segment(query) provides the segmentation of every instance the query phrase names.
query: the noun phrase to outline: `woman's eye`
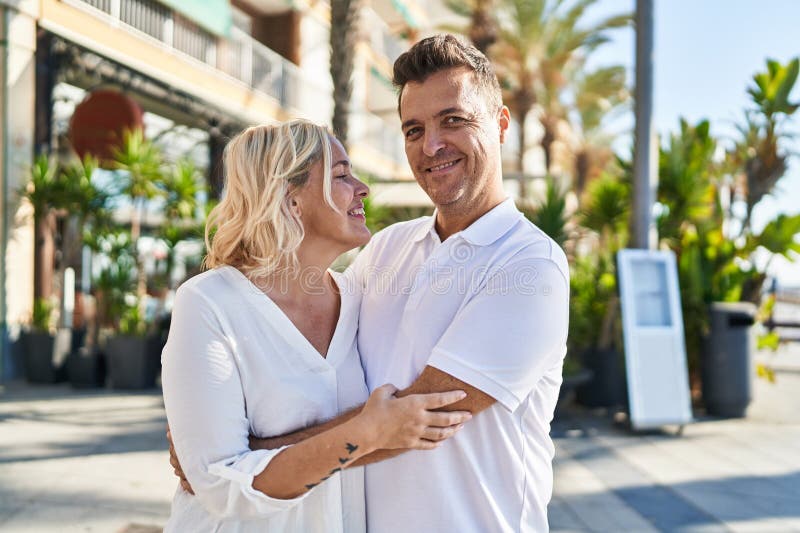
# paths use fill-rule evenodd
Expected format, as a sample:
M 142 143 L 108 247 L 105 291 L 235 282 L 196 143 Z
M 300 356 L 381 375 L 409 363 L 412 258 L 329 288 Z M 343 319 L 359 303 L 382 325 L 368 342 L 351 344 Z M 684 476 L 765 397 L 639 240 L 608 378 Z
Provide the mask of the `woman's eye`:
M 345 179 L 349 178 L 349 175 L 347 174 L 343 174 L 345 175 L 338 175 L 334 177 L 337 179 Z

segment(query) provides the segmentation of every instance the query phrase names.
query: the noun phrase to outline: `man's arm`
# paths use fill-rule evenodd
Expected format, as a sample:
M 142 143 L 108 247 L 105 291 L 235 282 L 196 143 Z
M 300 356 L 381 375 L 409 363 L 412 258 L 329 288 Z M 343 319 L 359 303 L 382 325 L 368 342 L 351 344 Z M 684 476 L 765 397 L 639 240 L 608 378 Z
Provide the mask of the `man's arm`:
M 456 390 L 462 390 L 468 394 L 464 399 L 438 409 L 443 414 L 433 421 L 436 425 L 432 426 L 431 437 L 435 437 L 435 431 L 443 430 L 455 422 L 444 413 L 453 411 L 470 412 L 473 416 L 491 406 L 496 400 L 480 390 L 432 366 L 426 366 L 420 376 L 406 389 L 399 391 L 394 395 L 399 398 L 414 394 L 423 394 Z M 328 421 L 287 434 L 274 437 L 264 438 L 250 437 L 250 449 L 274 449 L 284 446 L 298 443 L 320 433 L 338 426 L 360 413 L 363 404 Z M 357 464 L 368 464 L 376 461 L 372 456 L 382 452 L 395 456 L 408 450 L 381 450 L 361 458 Z
M 452 390 L 464 390 L 468 395 L 462 400 L 437 409 L 442 412 L 457 411 L 468 411 L 474 416 L 494 404 L 496 400 L 482 391 L 463 381 L 432 366 L 426 366 L 418 378 L 408 387 L 396 393 L 397 398 L 413 394 Z M 377 450 L 358 459 L 352 466 L 361 466 L 385 460 L 405 453 L 409 449 L 398 449 L 390 450 L 382 449 Z
M 505 283 L 477 295 L 460 312 L 434 348 L 428 364 L 418 378 L 407 388 L 397 392 L 396 396 L 456 389 L 465 391 L 468 395 L 458 402 L 444 407 L 438 411 L 460 410 L 470 412 L 474 416 L 499 401 L 511 411 L 548 369 L 560 360 L 566 337 L 568 318 L 568 283 L 553 261 L 526 261 L 508 265 L 499 281 Z M 363 465 L 393 457 L 408 450 L 378 450 L 360 458 L 356 464 Z

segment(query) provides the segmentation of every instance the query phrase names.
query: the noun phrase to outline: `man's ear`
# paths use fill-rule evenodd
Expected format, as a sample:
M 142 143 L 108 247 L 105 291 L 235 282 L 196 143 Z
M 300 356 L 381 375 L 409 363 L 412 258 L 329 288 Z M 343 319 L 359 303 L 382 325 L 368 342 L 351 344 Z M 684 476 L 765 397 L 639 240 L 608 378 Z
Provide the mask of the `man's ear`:
M 499 112 L 498 117 L 498 123 L 500 130 L 500 143 L 503 144 L 506 138 L 506 134 L 510 124 L 510 112 L 507 106 L 502 106 Z

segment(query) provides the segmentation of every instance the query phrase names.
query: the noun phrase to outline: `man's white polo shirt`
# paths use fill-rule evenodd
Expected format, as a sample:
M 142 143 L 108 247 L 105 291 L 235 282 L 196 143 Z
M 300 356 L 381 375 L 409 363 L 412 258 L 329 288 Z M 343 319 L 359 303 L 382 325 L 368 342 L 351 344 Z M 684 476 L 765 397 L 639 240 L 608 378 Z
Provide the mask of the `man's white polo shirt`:
M 350 275 L 364 290 L 359 323 L 359 349 L 370 390 L 388 382 L 405 389 L 429 364 L 484 391 L 498 402 L 475 417 L 453 438 L 434 451 L 414 451 L 367 467 L 366 480 L 368 530 L 372 533 L 401 532 L 442 532 L 547 531 L 546 507 L 551 495 L 553 446 L 548 432 L 561 381 L 561 369 L 566 347 L 569 284 L 567 259 L 556 243 L 523 217 L 509 198 L 464 230 L 441 242 L 434 228 L 435 215 L 397 224 L 375 235 L 351 268 Z

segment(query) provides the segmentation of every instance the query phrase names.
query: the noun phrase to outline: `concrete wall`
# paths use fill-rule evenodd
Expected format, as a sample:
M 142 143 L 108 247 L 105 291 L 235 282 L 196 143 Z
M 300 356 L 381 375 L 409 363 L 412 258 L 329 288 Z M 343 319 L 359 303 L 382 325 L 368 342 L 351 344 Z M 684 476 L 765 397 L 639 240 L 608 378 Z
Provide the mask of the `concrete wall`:
M 2 352 L 0 377 L 12 376 L 16 371 L 12 366 L 8 340 L 18 332 L 20 323 L 30 317 L 33 300 L 33 251 L 34 241 L 31 205 L 19 201 L 17 191 L 27 183 L 30 166 L 33 159 L 34 134 L 35 62 L 37 2 L 0 2 L 0 77 L 0 173 L 0 191 L 2 210 L 0 218 L 0 253 L 2 257 L 2 282 L 0 300 L 0 319 L 2 323 Z

